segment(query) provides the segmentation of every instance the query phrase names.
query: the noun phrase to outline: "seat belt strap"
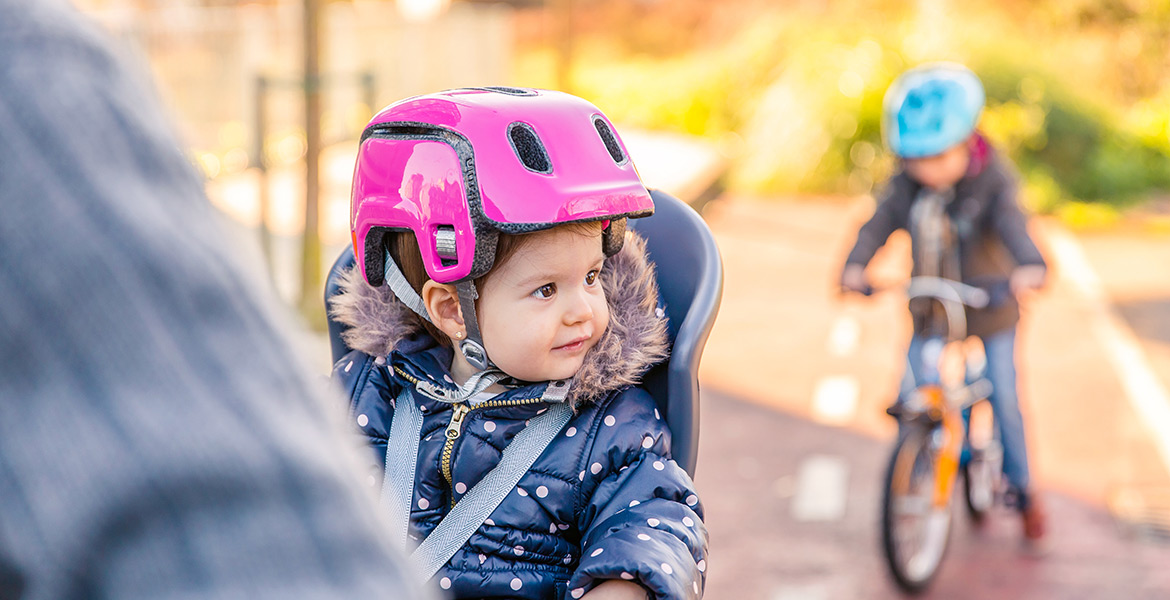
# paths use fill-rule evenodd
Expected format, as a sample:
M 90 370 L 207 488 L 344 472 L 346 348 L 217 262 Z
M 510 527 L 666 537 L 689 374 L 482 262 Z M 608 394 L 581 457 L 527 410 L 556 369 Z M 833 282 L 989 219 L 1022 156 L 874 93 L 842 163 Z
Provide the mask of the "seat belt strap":
M 412 560 L 420 570 L 424 581 L 429 580 L 470 538 L 513 489 L 551 442 L 572 417 L 572 408 L 564 401 L 569 389 L 569 381 L 549 382 L 541 399 L 550 404 L 548 410 L 529 420 L 528 425 L 514 437 L 502 454 L 500 462 L 466 493 L 412 554 Z M 409 522 L 422 421 L 422 416 L 408 389 L 399 395 L 388 441 L 386 477 L 383 486 L 382 498 L 393 519 L 395 538 L 404 548 Z
M 394 415 L 388 436 L 384 476 L 381 492 L 381 503 L 391 520 L 390 538 L 391 544 L 398 548 L 405 548 L 408 533 L 423 416 L 419 408 L 412 398 L 411 388 L 405 386 L 396 399 Z

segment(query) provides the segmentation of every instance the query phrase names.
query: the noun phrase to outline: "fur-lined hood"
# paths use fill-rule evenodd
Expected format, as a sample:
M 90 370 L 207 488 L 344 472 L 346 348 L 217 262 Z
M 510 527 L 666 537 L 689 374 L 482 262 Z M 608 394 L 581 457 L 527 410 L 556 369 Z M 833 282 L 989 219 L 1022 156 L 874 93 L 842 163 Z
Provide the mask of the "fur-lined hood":
M 621 251 L 605 260 L 602 283 L 610 310 L 609 326 L 598 342 L 589 352 L 582 367 L 574 377 L 568 400 L 577 408 L 595 401 L 620 388 L 637 383 L 648 369 L 668 356 L 668 337 L 665 317 L 658 314 L 658 293 L 653 266 L 648 259 L 643 238 L 629 231 Z M 376 357 L 386 357 L 406 338 L 424 331 L 412 312 L 393 295 L 387 284 L 374 289 L 361 278 L 360 269 L 353 268 L 342 276 L 341 293 L 330 300 L 330 312 L 337 321 L 349 327 L 342 335 L 343 341 L 351 348 Z

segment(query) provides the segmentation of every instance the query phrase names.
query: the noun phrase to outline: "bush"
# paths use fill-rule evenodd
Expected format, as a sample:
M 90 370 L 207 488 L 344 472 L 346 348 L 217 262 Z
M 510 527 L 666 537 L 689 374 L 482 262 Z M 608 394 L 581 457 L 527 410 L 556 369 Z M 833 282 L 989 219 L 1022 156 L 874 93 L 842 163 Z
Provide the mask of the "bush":
M 921 54 L 918 40 L 897 25 L 880 30 L 878 38 L 864 16 L 792 14 L 763 16 L 723 44 L 657 58 L 644 56 L 576 65 L 577 91 L 594 101 L 616 120 L 645 128 L 673 130 L 720 140 L 730 136 L 741 141 L 726 182 L 732 189 L 768 193 L 812 192 L 867 193 L 897 166 L 883 146 L 880 125 L 883 94 L 896 75 L 915 62 L 906 56 Z M 1068 201 L 1125 205 L 1170 186 L 1170 101 L 1153 99 L 1124 106 L 1062 64 L 1052 69 L 1044 61 L 1062 59 L 1026 51 L 1027 46 L 982 38 L 974 25 L 965 33 L 971 39 L 954 41 L 956 59 L 972 67 L 984 80 L 988 101 L 980 126 L 996 146 L 1016 163 L 1025 181 L 1025 201 L 1035 209 L 1050 213 Z

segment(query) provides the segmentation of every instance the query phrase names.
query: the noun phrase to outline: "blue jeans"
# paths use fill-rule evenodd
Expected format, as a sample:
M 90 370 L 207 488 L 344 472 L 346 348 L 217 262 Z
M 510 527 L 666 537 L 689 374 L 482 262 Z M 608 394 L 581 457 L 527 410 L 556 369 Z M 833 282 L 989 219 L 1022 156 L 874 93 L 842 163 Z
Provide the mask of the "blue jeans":
M 1029 487 L 1029 473 L 1023 421 L 1018 402 L 1014 357 L 1015 327 L 982 338 L 987 365 L 984 376 L 991 382 L 993 390 L 988 399 L 992 407 L 1003 450 L 1003 471 L 1013 492 L 1018 495 L 1021 510 L 1027 506 L 1026 494 Z M 934 359 L 923 360 L 923 353 L 933 354 L 942 342 L 941 338 L 914 335 L 911 340 L 907 355 L 909 367 L 903 377 L 899 397 L 899 403 L 918 385 L 938 382 L 937 354 Z

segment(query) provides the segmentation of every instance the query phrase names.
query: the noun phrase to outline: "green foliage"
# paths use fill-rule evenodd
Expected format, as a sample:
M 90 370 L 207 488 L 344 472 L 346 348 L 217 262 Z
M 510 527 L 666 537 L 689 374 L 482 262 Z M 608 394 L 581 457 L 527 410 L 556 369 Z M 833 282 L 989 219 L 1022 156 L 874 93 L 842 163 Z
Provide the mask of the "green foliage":
M 1109 3 L 1081 0 L 1073 10 L 1059 3 L 1043 3 L 1032 9 L 995 5 L 966 19 L 951 17 L 952 29 L 925 27 L 907 13 L 894 20 L 885 3 L 853 2 L 850 11 L 822 12 L 779 11 L 756 16 L 722 41 L 680 51 L 621 56 L 609 61 L 578 61 L 574 75 L 578 90 L 618 121 L 641 127 L 679 131 L 718 140 L 739 140 L 727 182 L 732 188 L 769 193 L 802 192 L 867 193 L 897 166 L 883 147 L 880 124 L 883 93 L 894 78 L 907 67 L 927 60 L 950 59 L 970 65 L 983 79 L 989 99 L 979 128 L 1019 167 L 1025 182 L 1025 200 L 1033 209 L 1052 213 L 1068 202 L 1105 202 L 1119 207 L 1170 188 L 1170 87 L 1147 98 L 1132 95 L 1157 86 L 1165 65 L 1150 60 L 1140 72 L 1147 75 L 1138 85 L 1117 75 L 1116 63 L 1101 60 L 1096 49 L 1139 35 L 1136 53 L 1165 47 L 1170 18 L 1152 23 L 1105 11 Z M 1070 34 L 1053 32 L 1071 25 L 1085 28 Z M 602 34 L 594 39 L 600 49 L 607 39 Z M 1003 35 L 985 35 L 993 27 Z

